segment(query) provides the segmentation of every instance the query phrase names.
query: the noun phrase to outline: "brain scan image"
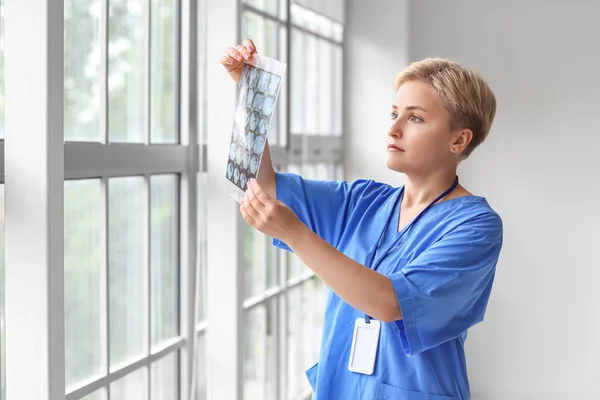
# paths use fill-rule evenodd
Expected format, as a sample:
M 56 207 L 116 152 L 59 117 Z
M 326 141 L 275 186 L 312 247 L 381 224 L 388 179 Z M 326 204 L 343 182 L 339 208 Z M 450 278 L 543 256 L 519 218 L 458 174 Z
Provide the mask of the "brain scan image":
M 265 115 L 270 116 L 272 113 L 274 108 L 275 100 L 275 99 L 271 97 L 267 97 L 264 102 L 263 106 L 262 111 Z
M 259 69 L 255 68 L 252 68 L 250 74 L 250 82 L 249 86 L 253 88 L 256 87 L 259 76 Z
M 229 158 L 232 160 L 236 159 L 235 158 L 236 152 L 236 147 L 235 143 L 231 143 L 230 148 Z
M 239 177 L 240 173 L 239 169 L 236 167 L 234 170 L 233 176 L 233 180 L 236 185 L 238 184 Z
M 245 151 L 244 153 L 242 166 L 246 171 L 249 167 L 251 154 L 250 151 Z M 233 171 L 233 166 L 232 169 Z
M 236 158 L 235 160 L 237 164 L 241 164 L 243 156 L 244 151 L 244 147 L 243 146 L 239 146 L 237 149 L 236 154 Z
M 256 111 L 260 111 L 262 109 L 264 97 L 263 95 L 257 92 L 254 96 L 254 99 L 252 103 L 252 109 Z
M 268 94 L 272 96 L 276 96 L 279 86 L 281 79 L 279 76 L 272 74 L 270 78 L 270 80 L 268 90 Z
M 253 156 L 250 162 L 250 170 L 253 175 L 256 175 L 259 165 L 259 159 L 257 155 Z
M 268 121 L 269 123 L 268 118 L 262 118 L 259 123 L 259 134 L 264 135 L 268 134 L 267 133 Z
M 252 178 L 256 178 L 267 139 L 268 129 L 273 117 L 277 110 L 277 98 L 286 64 L 271 59 L 258 57 L 255 63 L 244 65 L 242 73 L 234 116 L 229 153 L 229 158 L 226 169 L 226 177 L 240 192 L 231 193 L 239 203 L 242 193 L 247 190 L 247 182 Z
M 254 152 L 257 154 L 262 154 L 263 148 L 265 141 L 264 137 L 262 136 L 258 136 L 255 138 L 254 145 Z
M 257 113 L 253 112 L 251 115 L 249 123 L 250 130 L 254 131 L 256 128 L 258 121 L 259 117 Z
M 250 108 L 251 107 L 254 96 L 254 90 L 250 89 L 248 92 L 247 96 L 246 107 Z
M 247 136 L 246 134 L 246 148 L 251 149 L 252 149 L 254 142 L 254 136 L 251 132 L 248 132 Z
M 270 75 L 268 72 L 264 71 L 260 71 L 260 74 L 258 88 L 261 92 L 267 92 L 269 87 Z

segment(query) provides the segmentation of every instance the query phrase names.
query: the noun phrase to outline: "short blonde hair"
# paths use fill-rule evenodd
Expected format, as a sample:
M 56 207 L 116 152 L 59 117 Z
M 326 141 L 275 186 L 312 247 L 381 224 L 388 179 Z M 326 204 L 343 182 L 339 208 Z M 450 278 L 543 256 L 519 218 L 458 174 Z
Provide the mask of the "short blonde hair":
M 491 89 L 479 74 L 456 63 L 449 60 L 438 58 L 430 58 L 410 64 L 403 72 L 399 73 L 395 80 L 395 86 L 396 92 L 404 82 L 417 81 L 430 85 L 434 90 L 450 115 L 451 130 L 464 128 L 471 129 L 473 136 L 471 141 L 463 153 L 464 158 L 468 157 L 476 147 L 482 143 L 489 133 L 496 113 L 496 99 Z

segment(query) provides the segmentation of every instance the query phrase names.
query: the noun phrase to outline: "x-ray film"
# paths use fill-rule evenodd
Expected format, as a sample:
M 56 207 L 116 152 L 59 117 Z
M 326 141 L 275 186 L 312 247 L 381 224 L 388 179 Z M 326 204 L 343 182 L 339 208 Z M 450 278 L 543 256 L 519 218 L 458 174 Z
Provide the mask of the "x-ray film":
M 248 181 L 257 177 L 271 121 L 276 109 L 277 100 L 286 67 L 285 63 L 265 57 L 255 55 L 254 59 L 244 66 L 239 89 L 231 138 L 226 173 L 226 178 L 231 183 L 228 187 L 227 191 L 236 201 L 241 202 L 244 197 Z

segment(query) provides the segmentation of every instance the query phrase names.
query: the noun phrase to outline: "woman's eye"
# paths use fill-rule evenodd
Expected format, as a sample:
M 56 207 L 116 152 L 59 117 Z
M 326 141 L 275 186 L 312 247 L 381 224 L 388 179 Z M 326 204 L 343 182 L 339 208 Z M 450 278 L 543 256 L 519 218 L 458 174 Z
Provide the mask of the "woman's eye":
M 395 112 L 391 112 L 390 115 L 391 120 L 396 120 L 398 116 L 399 115 Z
M 409 118 L 409 121 L 414 122 L 416 122 L 419 123 L 424 121 L 419 117 L 416 115 L 414 115 Z

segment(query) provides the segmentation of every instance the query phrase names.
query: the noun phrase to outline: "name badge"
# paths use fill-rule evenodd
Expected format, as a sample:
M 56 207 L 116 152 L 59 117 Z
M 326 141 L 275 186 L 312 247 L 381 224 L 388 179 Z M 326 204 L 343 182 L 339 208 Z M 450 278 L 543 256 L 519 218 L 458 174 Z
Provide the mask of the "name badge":
M 368 375 L 372 375 L 374 370 L 378 346 L 380 331 L 380 321 L 375 320 L 371 320 L 368 324 L 364 318 L 358 318 L 355 322 L 354 331 L 348 368 L 349 371 Z

